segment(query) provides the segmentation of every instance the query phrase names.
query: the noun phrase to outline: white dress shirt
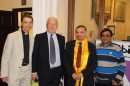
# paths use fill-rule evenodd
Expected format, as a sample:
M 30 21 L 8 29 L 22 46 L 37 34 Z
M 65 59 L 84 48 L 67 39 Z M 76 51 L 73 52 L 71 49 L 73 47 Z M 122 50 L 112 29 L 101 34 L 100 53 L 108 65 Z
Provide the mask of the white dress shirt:
M 58 40 L 56 34 L 52 34 L 53 36 L 52 37 L 54 41 L 55 49 L 56 58 L 56 62 L 53 64 L 51 64 L 49 61 L 50 64 L 50 68 L 57 67 L 61 65 L 60 54 L 60 50 Z M 49 54 L 49 60 L 50 62 L 50 38 L 51 34 L 48 32 L 47 31 L 48 40 Z

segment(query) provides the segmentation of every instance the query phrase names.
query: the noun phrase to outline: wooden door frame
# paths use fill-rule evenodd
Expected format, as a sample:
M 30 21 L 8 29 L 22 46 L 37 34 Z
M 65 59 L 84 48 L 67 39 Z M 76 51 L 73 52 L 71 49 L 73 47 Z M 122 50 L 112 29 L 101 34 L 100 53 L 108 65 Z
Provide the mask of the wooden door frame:
M 67 37 L 68 39 L 66 40 L 70 41 L 68 40 L 73 40 L 74 38 L 74 22 L 75 8 L 75 0 L 68 0 L 68 33 Z M 18 30 L 18 12 L 23 11 L 32 11 L 32 7 L 27 7 L 29 8 L 16 8 L 12 9 L 14 17 L 15 17 L 14 20 L 14 26 L 15 30 Z
M 70 41 L 68 40 L 73 40 L 74 38 L 74 23 L 75 9 L 75 0 L 68 0 L 68 33 L 67 37 L 68 39 L 66 40 Z M 18 30 L 18 12 L 23 11 L 32 11 L 32 7 L 27 7 L 29 8 L 16 8 L 12 9 L 14 17 L 15 17 L 14 22 L 15 22 L 14 25 L 15 30 Z
M 27 7 L 29 8 L 16 8 L 12 9 L 14 17 L 15 17 L 14 20 L 14 26 L 15 30 L 18 30 L 18 12 L 27 11 L 32 11 L 32 7 Z
M 67 37 L 68 39 L 66 40 L 70 41 L 68 40 L 73 40 L 74 38 L 74 23 L 75 9 L 75 0 L 68 0 L 68 33 Z M 99 9 L 100 7 L 99 17 L 99 21 L 98 34 L 98 38 L 100 38 L 100 33 L 102 29 L 103 31 L 104 25 L 104 11 L 105 7 L 104 9 L 105 1 L 106 0 L 101 0 L 100 5 Z

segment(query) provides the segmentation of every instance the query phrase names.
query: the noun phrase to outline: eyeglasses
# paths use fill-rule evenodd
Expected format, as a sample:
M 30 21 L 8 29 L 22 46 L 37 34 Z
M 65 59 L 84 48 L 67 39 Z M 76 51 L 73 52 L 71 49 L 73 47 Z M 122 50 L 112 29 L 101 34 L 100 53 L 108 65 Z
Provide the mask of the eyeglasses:
M 105 37 L 108 38 L 112 36 L 110 35 L 101 35 L 101 37 Z

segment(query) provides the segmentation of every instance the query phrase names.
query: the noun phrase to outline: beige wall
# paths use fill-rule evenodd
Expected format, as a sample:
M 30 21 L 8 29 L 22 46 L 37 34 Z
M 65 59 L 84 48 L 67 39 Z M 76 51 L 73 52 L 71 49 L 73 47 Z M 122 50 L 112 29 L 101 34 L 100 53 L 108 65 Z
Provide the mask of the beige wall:
M 75 21 L 74 25 L 75 29 L 78 25 L 85 25 L 87 29 L 87 32 L 88 36 L 87 36 L 89 41 L 93 42 L 94 43 L 95 43 L 95 39 L 99 38 L 98 37 L 98 31 L 97 27 L 95 23 L 95 20 L 91 18 L 91 17 L 92 3 L 91 5 L 92 1 L 91 3 L 92 0 L 75 0 L 75 19 L 74 23 Z M 93 31 L 93 34 L 91 38 L 90 37 L 90 31 Z
M 128 4 L 129 4 L 127 8 L 127 19 L 126 17 L 127 21 L 127 25 L 126 32 L 127 30 L 126 35 L 126 36 L 130 36 L 130 0 L 128 0 Z
M 0 10 L 12 10 L 12 5 L 14 4 L 9 4 L 13 1 L 11 0 L 0 0 Z
M 32 0 L 26 0 L 26 5 L 21 5 L 21 0 L 12 0 L 15 2 L 13 6 L 13 8 L 23 8 L 28 7 L 32 7 Z
M 25 0 L 27 1 L 26 4 L 27 5 L 21 5 L 21 0 L 0 0 L 0 10 L 6 10 L 10 11 L 14 8 L 21 8 L 28 7 L 32 7 L 32 0 Z
M 130 35 L 129 31 L 130 33 L 130 15 L 129 17 L 130 13 L 130 0 L 123 0 L 121 1 L 126 2 L 126 9 L 125 22 L 123 23 L 119 22 L 115 22 L 113 21 L 114 9 L 114 0 L 113 0 L 112 5 L 112 11 L 111 16 L 111 20 L 108 21 L 107 25 L 115 25 L 116 27 L 115 32 L 116 30 L 115 36 L 115 40 L 126 40 L 128 35 Z
M 87 33 L 88 31 L 88 37 L 89 41 L 93 42 L 94 43 L 95 43 L 95 39 L 99 38 L 97 36 L 99 35 L 97 34 L 98 32 L 98 28 L 96 24 L 95 25 L 95 20 L 91 18 L 91 12 L 92 8 L 91 7 L 92 3 L 91 0 L 75 0 L 75 23 L 74 25 L 75 27 L 81 24 L 86 26 L 88 30 Z M 119 22 L 115 22 L 113 21 L 114 9 L 113 10 L 114 6 L 114 0 L 113 0 L 112 5 L 111 20 L 108 21 L 107 25 L 115 25 L 116 27 L 115 32 L 116 30 L 115 35 L 115 40 L 126 40 L 127 36 L 130 36 L 130 16 L 129 18 L 130 12 L 130 0 L 123 0 L 121 1 L 126 2 L 126 9 L 125 22 L 123 23 Z M 90 32 L 93 31 L 93 35 L 94 36 L 90 37 Z
M 58 23 L 58 28 L 57 33 L 60 33 L 66 37 L 65 39 L 67 42 L 67 36 L 68 22 L 68 0 L 58 0 L 58 7 L 57 8 L 58 12 L 57 17 L 59 22 Z
M 59 33 L 65 36 L 66 38 L 66 42 L 67 40 L 67 32 L 68 24 L 67 26 L 68 22 L 67 24 L 68 19 L 67 15 L 68 17 L 68 7 L 67 9 L 68 5 L 68 0 L 56 0 L 58 1 L 58 5 L 57 10 L 58 8 L 58 14 L 57 12 L 58 16 L 57 16 L 59 23 L 57 33 Z M 32 0 L 25 0 L 27 1 L 26 5 L 21 5 L 21 0 L 0 0 L 0 10 L 9 10 L 10 11 L 14 8 L 19 8 L 32 7 Z
M 86 26 L 87 28 L 88 37 L 89 41 L 93 42 L 94 43 L 95 43 L 95 39 L 99 38 L 98 37 L 98 27 L 97 27 L 94 19 L 92 18 L 91 17 L 91 12 L 92 8 L 91 8 L 92 3 L 91 1 L 93 0 L 75 0 L 75 20 L 74 27 L 75 29 L 78 25 L 82 25 L 81 24 Z M 59 26 L 57 32 L 60 33 L 66 37 L 66 42 L 67 40 L 67 36 L 68 16 L 67 18 L 68 14 L 68 0 L 58 0 L 58 16 Z M 130 0 L 122 0 L 125 1 L 127 4 L 126 15 L 125 19 L 125 23 L 120 23 L 116 22 L 116 35 L 115 39 L 118 40 L 124 40 L 128 37 L 126 36 L 130 36 L 130 16 L 129 18 L 130 12 Z M 14 8 L 21 8 L 28 7 L 32 7 L 32 0 L 25 0 L 27 1 L 27 5 L 21 5 L 21 0 L 0 0 L 0 10 L 10 10 L 10 11 Z M 115 25 L 114 21 L 113 23 L 113 18 L 112 19 L 106 24 L 109 25 Z M 93 33 L 92 37 L 90 37 L 90 32 L 94 32 Z M 113 11 L 112 9 L 112 14 L 111 12 L 112 18 L 113 16 Z M 113 4 L 114 6 L 114 1 Z

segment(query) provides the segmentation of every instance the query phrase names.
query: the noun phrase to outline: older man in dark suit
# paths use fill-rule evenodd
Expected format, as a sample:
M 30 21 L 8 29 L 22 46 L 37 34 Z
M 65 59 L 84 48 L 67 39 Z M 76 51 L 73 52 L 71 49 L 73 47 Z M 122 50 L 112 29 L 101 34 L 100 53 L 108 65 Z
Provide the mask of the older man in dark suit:
M 65 37 L 58 34 L 56 32 L 58 26 L 58 22 L 56 18 L 52 17 L 49 17 L 47 21 L 46 27 L 47 25 L 47 31 L 45 33 L 37 34 L 35 38 L 34 44 L 34 48 L 32 56 L 32 79 L 35 80 L 37 78 L 39 78 L 39 86 L 58 86 L 60 82 L 60 80 L 62 73 L 62 58 L 64 49 L 65 41 Z
M 95 45 L 89 42 L 86 37 L 86 32 L 87 30 L 85 26 L 81 25 L 80 25 L 76 28 L 75 32 L 76 40 L 73 40 L 66 43 L 66 47 L 65 52 L 63 58 L 64 61 L 63 61 L 65 68 L 67 72 L 66 73 L 65 84 L 68 86 L 94 86 L 93 73 L 93 72 L 95 69 L 97 64 L 96 49 Z

